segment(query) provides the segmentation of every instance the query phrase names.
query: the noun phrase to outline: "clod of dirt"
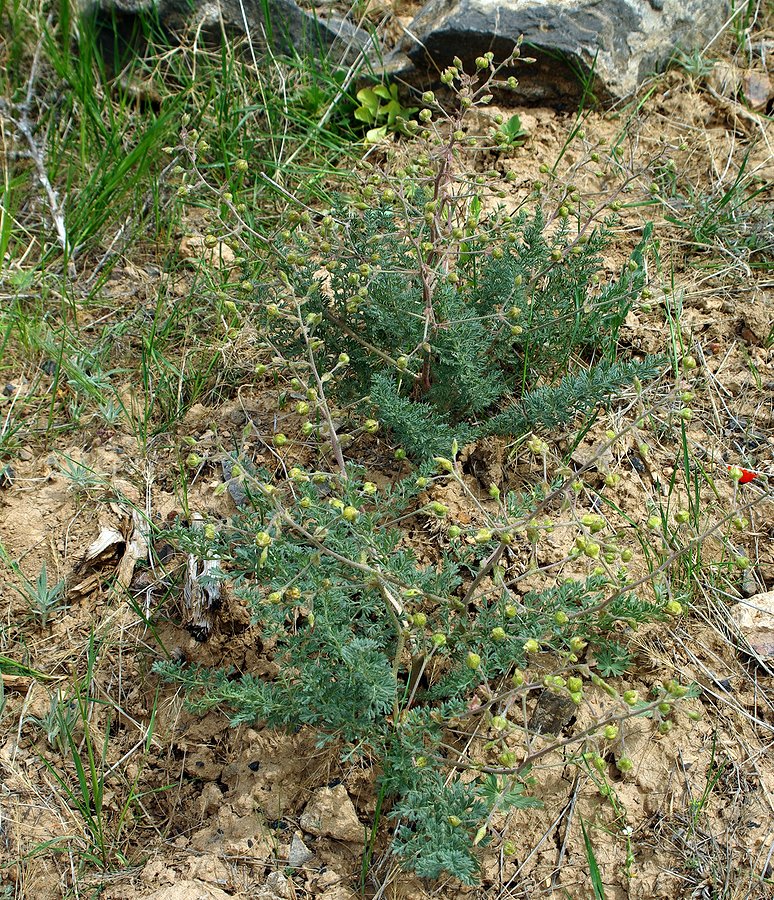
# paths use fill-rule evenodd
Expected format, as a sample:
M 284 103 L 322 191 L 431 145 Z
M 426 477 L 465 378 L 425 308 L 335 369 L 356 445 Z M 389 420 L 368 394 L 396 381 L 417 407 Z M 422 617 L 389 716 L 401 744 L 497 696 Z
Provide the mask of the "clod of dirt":
M 291 882 L 280 872 L 272 872 L 267 877 L 265 885 L 259 889 L 257 897 L 267 900 L 287 900 L 295 896 Z
M 301 828 L 308 833 L 351 843 L 364 843 L 364 827 L 358 818 L 353 804 L 343 784 L 332 788 L 324 787 L 317 790 L 304 811 L 300 819 Z
M 753 595 L 749 600 L 736 604 L 730 611 L 730 615 L 734 620 L 756 656 L 763 660 L 769 660 L 774 658 L 774 591 Z
M 271 837 L 259 818 L 254 815 L 241 815 L 229 805 L 223 805 L 207 826 L 193 834 L 190 844 L 194 850 L 204 853 L 213 854 L 221 858 L 233 858 L 252 859 L 256 868 L 262 862 L 271 858 L 273 854 L 273 846 Z
M 190 879 L 216 885 L 220 884 L 228 885 L 231 879 L 231 874 L 227 865 L 215 855 L 209 854 L 201 854 L 193 857 L 190 862 L 187 874 Z
M 146 900 L 229 900 L 229 895 L 220 889 L 201 881 L 195 880 L 185 880 L 174 885 L 166 886 L 148 895 Z
M 344 884 L 345 878 L 333 869 L 328 869 L 316 880 L 316 888 L 314 896 L 319 900 L 355 900 L 355 894 Z

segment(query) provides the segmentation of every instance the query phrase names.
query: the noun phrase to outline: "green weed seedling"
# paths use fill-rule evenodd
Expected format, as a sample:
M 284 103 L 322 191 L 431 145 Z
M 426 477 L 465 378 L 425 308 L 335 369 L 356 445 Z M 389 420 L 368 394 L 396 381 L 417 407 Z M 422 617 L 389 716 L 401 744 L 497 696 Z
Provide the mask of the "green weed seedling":
M 705 78 L 712 72 L 716 64 L 716 60 L 707 58 L 701 50 L 697 49 L 689 53 L 679 50 L 674 55 L 672 59 L 672 64 L 686 72 L 689 77 L 694 80 Z
M 586 855 L 589 868 L 590 878 L 594 896 L 594 900 L 605 900 L 606 896 L 600 870 L 597 862 L 590 836 L 589 835 L 585 823 L 581 819 L 581 827 Z
M 45 627 L 48 623 L 49 617 L 61 604 L 64 596 L 65 580 L 60 579 L 52 585 L 49 584 L 46 564 L 44 560 L 37 580 L 33 585 L 30 581 L 25 584 L 25 592 L 32 608 L 40 622 L 41 626 Z
M 126 787 L 125 796 L 119 801 L 118 808 L 108 810 L 106 802 L 109 778 L 120 778 L 108 764 L 111 734 L 110 719 L 113 707 L 93 698 L 90 693 L 100 648 L 92 632 L 86 652 L 86 667 L 83 676 L 75 678 L 69 692 L 58 691 L 52 698 L 50 710 L 43 723 L 49 742 L 62 754 L 59 761 L 41 760 L 61 792 L 68 805 L 77 815 L 81 828 L 79 833 L 64 841 L 63 846 L 56 847 L 57 852 L 67 852 L 67 846 L 74 840 L 77 846 L 79 864 L 92 866 L 100 870 L 130 865 L 126 852 L 124 831 L 129 820 L 129 814 L 139 798 L 136 792 L 137 776 Z M 152 739 L 155 716 L 155 701 L 147 732 L 135 749 L 143 748 L 147 754 Z M 91 719 L 97 709 L 106 709 L 106 719 L 101 725 L 102 736 L 98 737 Z
M 46 627 L 52 614 L 60 608 L 64 600 L 65 580 L 61 579 L 52 585 L 49 582 L 46 562 L 43 561 L 40 573 L 36 581 L 32 582 L 26 577 L 18 564 L 9 557 L 4 547 L 0 543 L 0 558 L 14 573 L 21 583 L 21 586 L 15 586 L 16 592 L 25 600 L 41 627 Z
M 390 133 L 399 133 L 405 130 L 407 119 L 417 111 L 417 107 L 403 108 L 398 95 L 398 87 L 395 83 L 390 85 L 380 84 L 361 88 L 356 95 L 359 105 L 354 112 L 355 119 L 369 126 L 365 139 L 366 144 L 376 144 Z

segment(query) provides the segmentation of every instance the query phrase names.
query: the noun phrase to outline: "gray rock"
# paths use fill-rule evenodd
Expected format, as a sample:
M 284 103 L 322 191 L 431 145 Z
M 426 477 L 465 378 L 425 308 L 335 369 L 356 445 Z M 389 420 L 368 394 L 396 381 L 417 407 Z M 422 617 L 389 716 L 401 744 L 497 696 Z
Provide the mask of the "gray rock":
M 599 100 L 619 99 L 633 92 L 642 80 L 664 66 L 679 47 L 685 52 L 703 48 L 720 30 L 727 18 L 728 0 L 429 0 L 409 25 L 403 40 L 386 62 L 389 70 L 415 83 L 422 82 L 422 75 L 447 66 L 457 54 L 470 70 L 475 59 L 491 49 L 497 59 L 506 59 L 519 35 L 525 37 L 521 55 L 536 57 L 535 65 L 519 65 L 513 72 L 520 81 L 519 93 L 521 101 L 574 105 L 593 69 L 593 91 Z M 430 77 L 421 86 L 431 86 Z
M 275 50 L 282 52 L 290 51 L 330 56 L 335 63 L 350 64 L 361 51 L 371 47 L 370 36 L 346 20 L 331 16 L 323 19 L 303 10 L 292 0 L 222 0 L 81 0 L 82 12 L 92 14 L 114 11 L 129 16 L 152 12 L 164 28 L 176 34 L 190 27 L 218 41 L 222 34 L 248 34 L 257 50 L 268 43 Z M 264 8 L 268 8 L 268 16 L 264 16 Z
M 774 660 L 774 590 L 764 593 L 760 593 L 729 608 L 729 615 L 736 623 L 741 633 L 757 658 L 766 661 Z
M 306 845 L 298 833 L 294 833 L 289 850 L 288 859 L 288 865 L 292 868 L 301 868 L 313 857 L 313 853 Z

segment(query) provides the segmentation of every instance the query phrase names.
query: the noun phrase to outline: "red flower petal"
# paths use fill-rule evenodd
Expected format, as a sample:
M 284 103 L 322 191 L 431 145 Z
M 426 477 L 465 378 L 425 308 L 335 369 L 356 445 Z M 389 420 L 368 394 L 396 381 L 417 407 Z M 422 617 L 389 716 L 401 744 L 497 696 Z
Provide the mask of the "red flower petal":
M 758 477 L 758 473 L 739 467 L 742 474 L 739 480 L 739 484 L 746 484 L 752 481 Z M 735 467 L 728 466 L 729 471 Z

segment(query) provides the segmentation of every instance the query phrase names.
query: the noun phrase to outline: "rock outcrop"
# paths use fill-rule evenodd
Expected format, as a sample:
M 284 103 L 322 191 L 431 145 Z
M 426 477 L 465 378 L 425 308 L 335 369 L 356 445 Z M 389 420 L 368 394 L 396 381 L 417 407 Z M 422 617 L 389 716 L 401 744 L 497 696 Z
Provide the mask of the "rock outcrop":
M 334 63 L 351 64 L 362 53 L 370 57 L 373 66 L 420 88 L 434 87 L 440 70 L 457 55 L 468 65 L 490 49 L 499 58 L 507 57 L 520 34 L 524 40 L 524 53 L 537 59 L 533 66 L 520 65 L 515 73 L 520 83 L 518 102 L 574 106 L 585 91 L 604 101 L 623 98 L 634 92 L 644 79 L 665 66 L 678 50 L 688 54 L 706 48 L 728 20 L 729 0 L 429 0 L 406 27 L 398 46 L 375 49 L 368 34 L 347 20 L 333 15 L 321 19 L 291 0 L 84 0 L 91 11 L 114 11 L 124 18 L 152 12 L 170 33 L 191 29 L 219 40 L 220 35 L 249 34 L 253 44 L 269 43 L 275 50 L 328 55 Z
M 491 50 L 500 59 L 507 57 L 519 35 L 523 35 L 523 55 L 536 58 L 534 66 L 519 66 L 514 72 L 520 83 L 521 101 L 546 103 L 575 103 L 587 85 L 600 100 L 620 99 L 632 93 L 645 78 L 664 67 L 678 50 L 686 52 L 703 48 L 721 31 L 729 12 L 725 0 L 429 0 L 407 28 L 405 36 L 389 61 L 393 72 L 405 76 L 447 66 L 456 54 L 470 67 L 477 56 Z

